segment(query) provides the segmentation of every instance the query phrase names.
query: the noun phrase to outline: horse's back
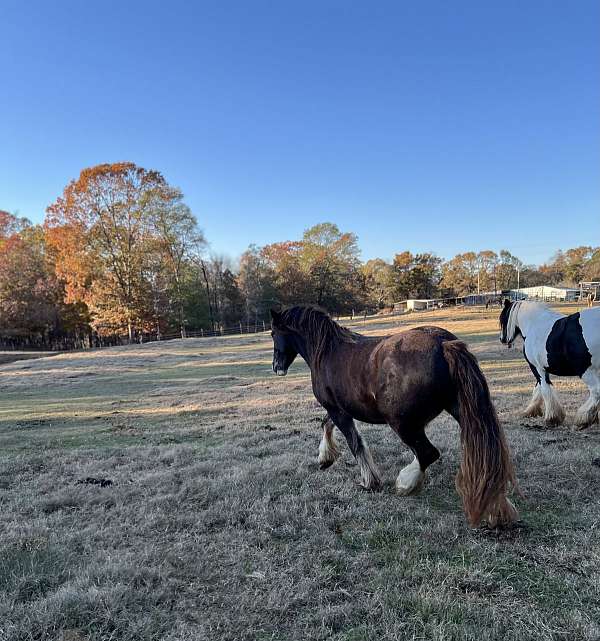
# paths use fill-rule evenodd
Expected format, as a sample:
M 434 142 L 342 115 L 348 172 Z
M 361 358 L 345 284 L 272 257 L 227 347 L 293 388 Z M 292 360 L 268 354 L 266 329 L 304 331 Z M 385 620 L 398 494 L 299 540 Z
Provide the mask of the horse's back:
M 444 355 L 443 342 L 457 340 L 456 336 L 440 327 L 426 326 L 410 329 L 386 338 L 379 347 L 376 370 L 378 385 L 377 395 L 383 413 L 388 416 L 400 408 L 405 416 L 416 415 L 423 417 L 428 421 L 443 410 L 454 395 L 448 365 Z
M 382 344 L 387 347 L 393 346 L 398 349 L 405 351 L 413 351 L 416 349 L 423 349 L 440 346 L 442 342 L 449 340 L 458 340 L 456 336 L 447 330 L 443 328 L 435 326 L 420 326 L 386 337 Z

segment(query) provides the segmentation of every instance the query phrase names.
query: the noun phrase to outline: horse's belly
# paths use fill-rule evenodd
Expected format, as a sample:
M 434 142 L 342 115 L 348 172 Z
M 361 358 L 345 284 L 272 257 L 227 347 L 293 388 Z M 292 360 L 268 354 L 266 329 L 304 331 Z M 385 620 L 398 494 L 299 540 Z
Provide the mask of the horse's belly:
M 371 407 L 367 404 L 363 403 L 354 403 L 350 402 L 343 405 L 343 410 L 353 418 L 362 422 L 374 424 L 382 424 L 387 422 L 381 414 L 376 407 Z
M 581 377 L 584 372 L 589 368 L 591 361 L 589 353 L 573 352 L 548 353 L 548 364 L 547 371 L 551 374 L 559 376 L 577 376 Z
M 581 376 L 591 366 L 591 355 L 585 340 L 578 313 L 567 317 L 559 319 L 554 325 L 548 336 L 546 343 L 547 358 L 548 364 L 546 369 L 549 373 L 561 376 Z

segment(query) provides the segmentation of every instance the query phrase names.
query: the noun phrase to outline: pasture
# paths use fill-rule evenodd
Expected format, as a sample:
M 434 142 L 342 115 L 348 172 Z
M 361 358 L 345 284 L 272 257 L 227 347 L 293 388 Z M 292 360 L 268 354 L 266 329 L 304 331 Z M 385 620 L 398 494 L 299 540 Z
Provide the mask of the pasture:
M 312 396 L 307 366 L 299 359 L 284 379 L 272 374 L 270 335 L 178 340 L 16 362 L 0 366 L 0 641 L 55 639 L 64 641 L 137 640 L 320 640 L 351 641 L 411 639 L 434 641 L 600 639 L 600 428 L 572 432 L 573 416 L 587 393 L 579 380 L 554 380 L 568 414 L 565 426 L 547 430 L 540 419 L 520 419 L 534 382 L 519 346 L 509 351 L 498 343 L 497 310 L 443 310 L 389 319 L 373 319 L 348 325 L 364 333 L 389 333 L 419 324 L 438 324 L 458 334 L 478 356 L 511 446 L 524 498 L 513 498 L 523 521 L 507 532 L 468 528 L 453 484 L 459 458 L 458 425 L 446 414 L 435 420 L 427 431 L 443 458 L 432 466 L 421 494 L 404 498 L 393 494 L 394 479 L 412 457 L 389 427 L 358 424 L 384 476 L 385 488 L 380 494 L 360 491 L 357 466 L 337 432 L 344 456 L 324 472 L 316 463 L 323 413 Z

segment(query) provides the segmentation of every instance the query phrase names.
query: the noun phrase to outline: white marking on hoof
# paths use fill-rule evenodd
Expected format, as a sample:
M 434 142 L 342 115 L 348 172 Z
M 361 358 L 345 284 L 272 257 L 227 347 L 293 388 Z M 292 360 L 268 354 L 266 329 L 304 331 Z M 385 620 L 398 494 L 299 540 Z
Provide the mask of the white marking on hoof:
M 553 427 L 558 426 L 562 424 L 565 418 L 565 412 L 563 408 L 557 403 L 555 407 L 548 409 L 547 406 L 546 411 L 544 418 L 546 425 Z
M 324 432 L 319 447 L 318 462 L 321 468 L 323 469 L 333 464 L 340 454 L 334 439 L 333 434 Z
M 535 405 L 531 404 L 527 406 L 523 413 L 523 418 L 533 418 L 541 416 L 544 414 L 541 402 Z
M 534 388 L 531 399 L 529 404 L 524 411 L 523 416 L 527 418 L 531 418 L 535 417 L 542 416 L 544 412 L 543 405 L 543 397 L 541 393 L 540 385 L 536 385 Z
M 411 463 L 400 471 L 395 484 L 396 490 L 399 495 L 406 496 L 418 491 L 421 487 L 424 481 L 425 475 L 421 469 L 417 458 L 415 457 Z
M 545 410 L 544 419 L 547 426 L 557 426 L 563 423 L 565 416 L 565 412 L 560 403 L 553 389 L 548 385 L 545 397 Z

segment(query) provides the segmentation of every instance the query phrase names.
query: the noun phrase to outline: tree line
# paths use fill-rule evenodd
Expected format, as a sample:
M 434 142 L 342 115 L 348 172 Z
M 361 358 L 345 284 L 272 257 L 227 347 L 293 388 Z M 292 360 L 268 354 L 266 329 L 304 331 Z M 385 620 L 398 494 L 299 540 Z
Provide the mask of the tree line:
M 398 252 L 390 262 L 380 258 L 361 262 L 357 236 L 325 221 L 306 230 L 301 238 L 261 246 L 251 245 L 235 263 L 228 257 L 210 254 L 207 242 L 179 189 L 168 184 L 160 173 L 125 162 L 99 165 L 82 171 L 47 209 L 43 225 L 36 225 L 17 215 L 0 210 L 0 343 L 6 346 L 79 347 L 156 337 L 196 330 L 220 331 L 235 324 L 255 325 L 267 318 L 270 306 L 312 302 L 334 313 L 384 309 L 405 298 L 448 297 L 542 284 L 575 286 L 580 280 L 600 280 L 600 247 L 584 246 L 558 252 L 542 266 L 527 265 L 507 250 L 462 253 L 446 261 L 432 253 Z

